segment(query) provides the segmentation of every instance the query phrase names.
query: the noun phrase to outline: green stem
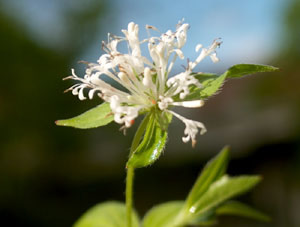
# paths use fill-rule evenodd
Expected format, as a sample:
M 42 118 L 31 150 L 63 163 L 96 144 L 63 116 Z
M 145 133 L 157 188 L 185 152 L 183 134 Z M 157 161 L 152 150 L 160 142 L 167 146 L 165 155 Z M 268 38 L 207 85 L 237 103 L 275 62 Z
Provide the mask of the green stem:
M 132 167 L 128 167 L 127 171 L 126 184 L 126 209 L 127 223 L 127 227 L 131 227 L 132 225 L 132 213 L 133 195 L 133 188 L 134 172 L 134 168 Z
M 126 213 L 127 223 L 127 227 L 132 227 L 132 217 L 133 197 L 133 189 L 134 171 L 134 167 L 129 166 L 127 167 L 126 186 L 126 194 L 125 192 L 126 198 Z M 147 114 L 140 125 L 134 137 L 131 147 L 129 157 L 130 158 L 138 146 L 143 135 L 150 117 L 150 114 Z

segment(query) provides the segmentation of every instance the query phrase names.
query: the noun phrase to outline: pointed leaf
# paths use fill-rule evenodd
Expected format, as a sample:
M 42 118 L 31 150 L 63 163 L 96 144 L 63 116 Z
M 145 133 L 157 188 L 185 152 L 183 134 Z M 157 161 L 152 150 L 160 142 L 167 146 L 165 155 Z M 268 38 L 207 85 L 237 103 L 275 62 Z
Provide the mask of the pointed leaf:
M 85 213 L 80 218 L 74 225 L 73 227 L 126 227 L 126 209 L 125 204 L 118 202 L 108 202 L 100 204 L 99 204 L 95 206 L 90 209 Z M 132 214 L 132 227 L 139 227 L 139 222 L 137 214 L 134 211 Z
M 190 94 L 183 101 L 193 100 L 206 99 L 211 96 L 215 94 L 220 89 L 224 82 L 228 78 L 236 78 L 252 74 L 264 72 L 270 72 L 277 71 L 278 68 L 271 66 L 266 65 L 246 64 L 240 64 L 230 67 L 226 72 L 221 75 L 212 74 L 206 73 L 199 73 L 194 75 L 195 78 L 199 80 L 199 82 L 203 85 L 202 88 L 198 88 L 195 86 L 190 87 Z M 179 102 L 179 97 L 175 97 L 173 99 Z
M 111 111 L 109 103 L 104 103 L 94 108 L 89 110 L 78 116 L 69 119 L 63 120 L 57 120 L 55 123 L 60 126 L 68 126 L 83 129 L 94 128 L 106 125 L 112 121 L 113 121 L 114 117 Z
M 255 186 L 261 179 L 259 176 L 245 176 L 235 177 L 231 178 L 227 176 L 224 176 L 212 184 L 206 193 L 190 208 L 190 212 L 200 214 L 208 211 L 209 210 L 214 208 L 229 199 L 233 197 L 241 194 L 249 190 Z
M 237 64 L 239 65 L 235 65 L 228 69 L 225 73 L 227 78 L 237 78 L 248 75 L 257 73 L 266 72 L 270 72 L 277 71 L 278 69 L 278 68 L 271 66 L 265 65 L 247 64 Z
M 127 164 L 128 167 L 139 168 L 147 166 L 151 164 L 157 160 L 161 154 L 165 146 L 165 144 L 167 140 L 167 131 L 163 129 L 162 128 L 155 118 L 155 113 L 152 113 L 148 122 L 144 137 L 142 141 L 135 151 L 131 155 Z
M 220 153 L 206 165 L 197 180 L 188 196 L 186 204 L 187 207 L 190 207 L 191 205 L 196 203 L 201 197 L 209 188 L 213 182 L 214 182 L 224 175 L 227 168 L 229 156 L 229 147 L 224 147 Z
M 168 202 L 154 207 L 146 214 L 143 220 L 143 227 L 173 227 L 175 222 L 178 223 L 178 219 L 179 215 L 184 203 L 183 201 L 171 201 L 173 202 Z M 176 226 L 180 227 L 177 225 L 176 225 Z
M 217 208 L 216 213 L 218 215 L 233 215 L 245 217 L 254 219 L 265 222 L 270 222 L 271 219 L 266 215 L 259 211 L 258 211 L 251 207 L 247 205 L 237 201 L 228 201 Z

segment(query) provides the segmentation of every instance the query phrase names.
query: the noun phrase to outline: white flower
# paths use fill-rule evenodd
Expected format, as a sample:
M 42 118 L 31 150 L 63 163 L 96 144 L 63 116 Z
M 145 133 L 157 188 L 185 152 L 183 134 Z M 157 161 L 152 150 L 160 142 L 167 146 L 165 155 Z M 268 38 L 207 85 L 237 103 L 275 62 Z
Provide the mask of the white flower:
M 194 77 L 192 71 L 198 63 L 202 61 L 205 57 L 210 56 L 213 62 L 218 62 L 215 50 L 221 43 L 216 39 L 210 47 L 204 49 L 199 43 L 196 47 L 197 52 L 201 49 L 199 56 L 193 62 L 189 62 L 184 72 L 182 72 L 172 77 L 168 78 L 177 57 L 184 59 L 184 55 L 181 49 L 184 45 L 187 39 L 187 31 L 190 25 L 180 22 L 175 32 L 169 30 L 158 37 L 153 37 L 140 41 L 138 36 L 139 28 L 137 24 L 132 22 L 128 24 L 128 29 L 122 31 L 126 37 L 118 37 L 109 35 L 108 42 L 103 42 L 103 48 L 106 53 L 101 56 L 96 63 L 87 63 L 87 67 L 84 78 L 78 77 L 72 68 L 72 75 L 65 79 L 73 79 L 80 82 L 68 89 L 81 100 L 87 99 L 83 91 L 88 88 L 88 96 L 91 100 L 95 94 L 110 104 L 110 106 L 116 123 L 123 124 L 124 129 L 130 127 L 141 110 L 156 108 L 163 112 L 167 112 L 172 114 L 183 122 L 186 127 L 184 131 L 185 136 L 182 139 L 185 143 L 191 140 L 193 145 L 195 144 L 198 131 L 202 134 L 206 132 L 204 125 L 200 122 L 187 119 L 169 109 L 170 106 L 181 106 L 191 108 L 195 108 L 200 107 L 204 104 L 203 100 L 192 100 L 186 101 L 185 99 L 190 93 L 191 86 L 202 88 L 201 83 Z M 147 43 L 149 52 L 152 59 L 149 60 L 141 54 L 140 44 Z M 127 42 L 129 48 L 129 52 L 125 54 L 119 52 L 117 48 L 119 42 Z M 104 75 L 120 85 L 123 88 L 117 88 L 106 82 L 103 77 Z M 154 26 L 146 26 L 147 29 L 152 29 L 158 31 Z

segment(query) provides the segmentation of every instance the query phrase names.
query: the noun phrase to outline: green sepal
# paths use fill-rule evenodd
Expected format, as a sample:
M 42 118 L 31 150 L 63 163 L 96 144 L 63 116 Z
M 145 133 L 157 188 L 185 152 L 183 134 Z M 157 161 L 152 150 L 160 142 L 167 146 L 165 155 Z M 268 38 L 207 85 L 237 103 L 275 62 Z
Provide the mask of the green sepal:
M 219 215 L 232 215 L 244 217 L 254 219 L 260 221 L 266 222 L 270 222 L 271 221 L 270 217 L 269 217 L 263 213 L 247 205 L 237 201 L 228 201 L 226 202 L 216 209 L 216 214 Z
M 237 78 L 248 75 L 258 73 L 269 72 L 273 72 L 279 70 L 278 68 L 272 66 L 266 65 L 248 64 L 238 64 L 229 68 L 225 73 L 227 78 Z
M 143 135 L 144 134 L 149 122 L 151 115 L 151 113 L 148 113 L 144 118 L 140 124 L 136 132 L 131 145 L 129 157 L 130 158 L 133 153 L 137 148 L 139 145 L 141 141 L 141 139 Z
M 104 103 L 83 113 L 82 114 L 72 118 L 63 120 L 57 120 L 55 123 L 60 126 L 66 126 L 78 128 L 83 129 L 94 128 L 106 125 L 112 121 L 113 121 L 114 117 L 111 111 L 109 103 Z
M 96 205 L 83 214 L 73 226 L 74 227 L 126 227 L 126 208 L 124 203 L 112 201 L 111 202 L 107 202 Z M 139 220 L 138 216 L 134 210 L 132 213 L 132 227 L 139 227 Z
M 162 127 L 160 122 L 157 121 L 157 114 L 155 110 L 152 110 L 147 121 L 147 125 L 145 131 L 144 136 L 142 140 L 136 149 L 131 154 L 127 163 L 127 167 L 139 168 L 147 166 L 155 162 L 160 156 L 163 151 L 165 144 L 167 140 L 167 128 L 168 124 L 165 124 L 167 120 L 163 120 L 165 129 Z M 168 120 L 169 122 L 171 118 L 169 116 Z M 137 131 L 140 133 L 140 130 Z
M 154 113 L 155 114 L 155 118 L 159 125 L 163 131 L 167 131 L 168 129 L 168 127 L 172 120 L 172 117 L 173 115 L 167 112 L 163 111 L 156 110 Z

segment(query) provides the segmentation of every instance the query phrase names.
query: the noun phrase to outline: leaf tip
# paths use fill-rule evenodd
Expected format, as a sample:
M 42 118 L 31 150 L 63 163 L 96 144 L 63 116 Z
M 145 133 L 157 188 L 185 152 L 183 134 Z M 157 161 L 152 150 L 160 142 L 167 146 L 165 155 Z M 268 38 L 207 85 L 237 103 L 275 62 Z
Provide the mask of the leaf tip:
M 268 72 L 269 71 L 270 72 L 277 71 L 281 71 L 281 69 L 277 67 L 272 66 L 268 66 L 269 68 Z
M 280 72 L 284 70 L 282 69 L 277 67 L 273 67 L 275 68 L 274 71 L 280 71 Z M 270 220 L 271 222 L 271 219 Z
M 231 147 L 229 146 L 231 145 L 225 145 L 222 150 L 223 151 L 229 152 Z
M 260 175 L 257 175 L 253 177 L 257 178 L 256 179 L 257 184 L 258 183 L 262 181 L 263 179 L 264 178 Z
M 259 175 L 254 175 L 250 176 L 252 183 L 253 186 L 251 187 L 254 187 L 258 184 L 263 180 L 263 177 Z
M 231 146 L 228 145 L 224 146 L 220 153 L 221 156 L 227 156 L 225 157 L 229 158 L 230 148 L 230 147 Z
M 65 122 L 64 120 L 56 120 L 55 123 L 57 126 L 68 126 Z

